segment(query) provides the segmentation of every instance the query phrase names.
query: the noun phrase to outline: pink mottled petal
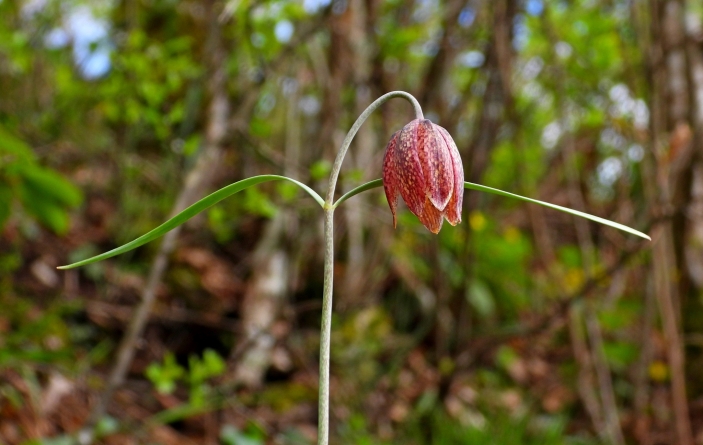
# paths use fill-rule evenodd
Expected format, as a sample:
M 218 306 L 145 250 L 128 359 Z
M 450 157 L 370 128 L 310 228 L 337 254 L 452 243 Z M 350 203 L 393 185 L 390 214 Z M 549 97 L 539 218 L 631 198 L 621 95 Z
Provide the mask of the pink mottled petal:
M 448 149 L 442 137 L 435 129 L 436 126 L 429 120 L 421 120 L 418 126 L 417 133 L 417 144 L 419 161 L 422 166 L 425 183 L 425 194 L 437 209 L 442 210 L 446 207 L 451 197 L 453 189 L 453 172 L 451 160 Z
M 436 208 L 428 197 L 425 200 L 424 210 L 422 215 L 418 217 L 421 223 L 434 234 L 438 234 L 441 229 L 444 217 L 444 214 Z
M 397 225 L 397 219 L 396 214 L 398 194 L 397 179 L 393 164 L 393 159 L 394 159 L 400 131 L 397 131 L 391 138 L 386 148 L 383 164 L 383 174 L 382 176 L 384 189 L 387 200 L 393 216 L 393 221 L 394 229 Z
M 464 174 L 462 161 L 458 150 L 455 143 L 447 130 L 439 126 L 434 127 L 440 134 L 449 148 L 449 152 L 452 163 L 454 180 L 452 196 L 445 210 L 447 220 L 451 225 L 455 225 L 461 222 L 461 215 L 463 203 L 464 185 Z
M 416 216 L 420 217 L 424 209 L 425 191 L 426 187 L 422 169 L 418 156 L 417 143 L 417 125 L 418 121 L 414 120 L 405 126 L 400 132 L 397 145 L 393 153 L 391 161 L 391 167 L 395 174 L 396 181 L 395 185 L 408 207 Z

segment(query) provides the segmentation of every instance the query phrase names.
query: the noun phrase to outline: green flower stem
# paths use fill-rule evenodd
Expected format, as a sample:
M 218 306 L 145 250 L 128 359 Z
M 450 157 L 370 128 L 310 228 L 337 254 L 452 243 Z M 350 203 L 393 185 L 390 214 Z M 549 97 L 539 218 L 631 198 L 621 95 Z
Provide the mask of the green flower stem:
M 330 382 L 330 356 L 333 291 L 334 265 L 333 258 L 334 254 L 333 231 L 334 208 L 326 208 L 325 213 L 324 236 L 325 241 L 324 252 L 324 281 L 321 320 L 319 384 L 318 417 L 318 445 L 327 445 L 329 438 L 329 404 Z
M 338 202 L 334 204 L 334 196 L 336 185 L 343 161 L 354 137 L 361 126 L 373 111 L 389 99 L 397 97 L 404 98 L 412 104 L 417 119 L 423 119 L 422 109 L 416 99 L 408 93 L 400 91 L 395 91 L 383 95 L 367 107 L 357 119 L 347 134 L 339 150 L 331 171 L 324 207 L 325 216 L 324 237 L 324 279 L 320 345 L 320 367 L 318 413 L 318 445 L 328 445 L 329 439 L 330 354 L 333 289 L 334 248 L 333 229 L 334 210 L 338 204 L 352 196 L 374 186 L 362 189 L 358 187 L 343 196 Z

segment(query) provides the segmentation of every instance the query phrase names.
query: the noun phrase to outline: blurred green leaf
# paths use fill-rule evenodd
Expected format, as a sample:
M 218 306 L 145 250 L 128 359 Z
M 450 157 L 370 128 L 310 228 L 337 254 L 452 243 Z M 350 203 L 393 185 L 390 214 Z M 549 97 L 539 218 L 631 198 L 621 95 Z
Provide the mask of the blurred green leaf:
M 185 370 L 183 367 L 176 363 L 175 357 L 172 352 L 167 352 L 164 357 L 163 364 L 151 363 L 147 368 L 145 374 L 148 379 L 153 383 L 159 393 L 168 394 L 172 393 L 176 387 L 177 381 L 185 375 Z
M 95 433 L 97 437 L 104 437 L 114 433 L 118 430 L 119 426 L 119 422 L 114 417 L 108 416 L 103 416 L 97 423 L 95 427 Z
M 32 152 L 31 148 L 19 139 L 9 134 L 7 130 L 0 126 L 0 227 L 9 218 L 14 200 L 21 203 L 23 208 L 43 224 L 55 232 L 61 234 L 67 232 L 69 220 L 68 209 L 77 207 L 83 200 L 81 191 L 53 170 L 40 166 Z
M 247 435 L 241 432 L 235 427 L 231 425 L 225 425 L 222 429 L 220 433 L 220 440 L 223 445 L 263 445 L 264 441 L 258 438 Z
M 495 311 L 495 305 L 494 298 L 490 290 L 486 284 L 480 280 L 473 280 L 469 288 L 468 288 L 466 297 L 468 301 L 480 316 L 491 316 Z
M 249 188 L 245 190 L 244 203 L 244 208 L 248 214 L 256 215 L 268 218 L 272 218 L 278 213 L 278 207 L 263 193 L 259 189 Z
M 325 160 L 320 160 L 313 163 L 310 168 L 310 175 L 312 180 L 315 181 L 323 179 L 327 177 L 330 173 L 332 165 L 329 161 Z
M 17 162 L 30 163 L 34 162 L 36 158 L 30 147 L 18 138 L 14 136 L 0 124 L 0 168 L 12 162 Z

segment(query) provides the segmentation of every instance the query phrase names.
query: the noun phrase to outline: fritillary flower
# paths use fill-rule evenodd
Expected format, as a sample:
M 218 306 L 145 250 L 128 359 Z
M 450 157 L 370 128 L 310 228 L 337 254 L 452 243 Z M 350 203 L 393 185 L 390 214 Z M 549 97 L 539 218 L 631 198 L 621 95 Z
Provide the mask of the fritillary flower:
M 461 212 L 463 200 L 464 182 L 463 166 L 456 144 L 445 129 L 425 119 L 415 119 L 393 135 L 386 148 L 383 166 L 383 185 L 392 214 L 395 228 L 397 221 L 396 214 L 398 193 L 402 197 L 411 212 L 417 216 L 422 224 L 435 234 L 439 232 L 445 218 L 450 224 L 455 225 L 461 222 Z

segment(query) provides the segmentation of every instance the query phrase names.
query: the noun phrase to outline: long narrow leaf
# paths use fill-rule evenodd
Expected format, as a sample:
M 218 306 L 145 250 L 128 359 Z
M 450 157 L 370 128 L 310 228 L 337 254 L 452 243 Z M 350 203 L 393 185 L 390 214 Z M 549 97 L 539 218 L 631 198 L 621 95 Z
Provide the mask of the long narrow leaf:
M 293 183 L 299 186 L 309 194 L 320 206 L 324 206 L 324 200 L 313 190 L 304 184 L 288 177 L 276 175 L 261 175 L 242 180 L 224 187 L 217 191 L 201 199 L 159 226 L 138 238 L 117 248 L 104 253 L 69 265 L 57 267 L 60 269 L 70 269 L 92 263 L 121 254 L 145 244 L 153 240 L 162 236 L 202 211 L 230 196 L 236 193 L 254 185 L 265 182 L 279 180 L 285 180 Z
M 333 207 L 337 208 L 336 207 L 343 202 L 352 197 L 364 191 L 378 187 L 382 186 L 382 179 L 377 179 L 359 186 L 351 190 L 343 195 L 334 203 Z
M 579 211 L 549 203 L 526 197 L 497 189 L 469 182 L 465 182 L 464 186 L 465 188 L 513 198 L 532 203 L 537 204 L 567 213 L 581 217 L 618 229 L 641 237 L 646 239 L 651 240 L 649 236 L 641 232 L 624 225 L 599 217 Z
M 468 189 L 480 191 L 517 199 L 528 202 L 545 206 L 557 210 L 581 217 L 627 232 L 641 237 L 646 239 L 651 240 L 649 236 L 641 232 L 621 224 L 606 219 L 582 212 L 553 204 L 515 194 L 490 187 L 468 182 L 465 182 L 464 187 Z M 339 198 L 334 205 L 336 207 L 344 201 L 362 192 L 382 185 L 382 179 L 377 179 L 356 187 Z

